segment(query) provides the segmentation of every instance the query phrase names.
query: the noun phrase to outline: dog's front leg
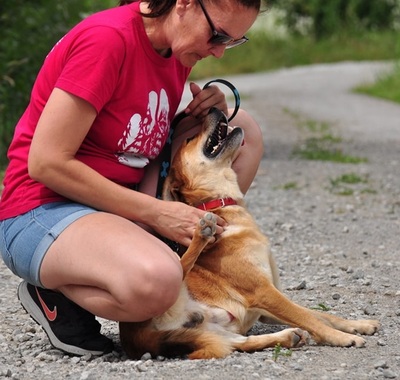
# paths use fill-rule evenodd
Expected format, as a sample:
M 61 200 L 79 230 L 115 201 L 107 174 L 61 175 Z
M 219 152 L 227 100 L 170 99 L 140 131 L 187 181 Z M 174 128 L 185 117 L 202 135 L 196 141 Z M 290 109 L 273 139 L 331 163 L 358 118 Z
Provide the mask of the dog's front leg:
M 207 212 L 202 219 L 200 219 L 196 229 L 191 243 L 186 251 L 183 255 L 181 259 L 181 263 L 183 271 L 183 280 L 193 267 L 203 249 L 207 246 L 208 243 L 212 241 L 216 231 L 216 225 L 217 221 L 216 216 L 212 213 Z

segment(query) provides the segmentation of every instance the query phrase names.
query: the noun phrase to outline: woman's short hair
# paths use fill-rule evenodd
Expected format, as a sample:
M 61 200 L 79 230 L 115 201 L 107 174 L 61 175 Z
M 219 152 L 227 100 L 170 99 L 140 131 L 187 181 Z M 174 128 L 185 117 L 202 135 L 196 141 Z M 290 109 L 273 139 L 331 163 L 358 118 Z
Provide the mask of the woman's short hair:
M 142 15 L 144 16 L 154 18 L 162 16 L 168 14 L 175 5 L 177 0 L 149 0 L 148 2 L 150 11 L 150 13 Z M 261 0 L 236 0 L 238 4 L 240 4 L 248 8 L 253 8 L 259 11 L 261 6 Z M 126 5 L 134 2 L 141 1 L 139 0 L 119 0 L 119 6 Z

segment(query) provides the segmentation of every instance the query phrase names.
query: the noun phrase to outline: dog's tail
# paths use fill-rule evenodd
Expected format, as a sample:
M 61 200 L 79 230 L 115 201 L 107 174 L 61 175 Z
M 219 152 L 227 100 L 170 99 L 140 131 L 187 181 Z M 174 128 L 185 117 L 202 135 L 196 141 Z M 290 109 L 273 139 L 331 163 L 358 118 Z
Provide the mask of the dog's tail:
M 176 330 L 164 331 L 158 331 L 150 328 L 149 324 L 145 323 L 134 323 L 120 322 L 120 336 L 122 348 L 130 358 L 139 359 L 146 353 L 150 353 L 154 357 L 160 356 L 168 358 L 181 357 L 187 357 L 191 359 L 200 359 L 223 358 L 230 354 L 234 350 L 228 339 L 216 333 L 194 328 L 181 328 Z

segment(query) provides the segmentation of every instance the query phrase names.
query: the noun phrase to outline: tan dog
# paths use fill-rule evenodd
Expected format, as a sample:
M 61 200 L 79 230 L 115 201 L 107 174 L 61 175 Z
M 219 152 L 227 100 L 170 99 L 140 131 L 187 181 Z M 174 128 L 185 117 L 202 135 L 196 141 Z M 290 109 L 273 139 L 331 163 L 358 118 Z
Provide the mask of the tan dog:
M 180 297 L 174 306 L 161 316 L 142 323 L 120 323 L 120 335 L 123 348 L 130 357 L 139 358 L 146 352 L 167 357 L 187 355 L 190 359 L 223 358 L 235 350 L 250 352 L 278 345 L 285 347 L 299 347 L 307 343 L 310 334 L 317 343 L 343 347 L 363 347 L 366 341 L 356 334 L 372 335 L 378 330 L 379 322 L 372 320 L 345 320 L 335 316 L 298 306 L 281 293 L 277 268 L 270 250 L 267 237 L 263 235 L 256 223 L 245 207 L 242 194 L 238 186 L 236 176 L 231 166 L 243 141 L 243 129 L 235 128 L 229 134 L 226 115 L 214 108 L 207 117 L 199 135 L 183 144 L 176 154 L 165 187 L 164 198 L 179 201 L 211 211 L 200 222 L 190 246 L 181 259 L 184 275 L 184 279 Z M 263 321 L 293 326 L 276 333 L 254 336 L 244 336 L 259 318 Z M 215 213 L 225 219 L 229 225 L 215 243 L 207 246 L 215 232 Z

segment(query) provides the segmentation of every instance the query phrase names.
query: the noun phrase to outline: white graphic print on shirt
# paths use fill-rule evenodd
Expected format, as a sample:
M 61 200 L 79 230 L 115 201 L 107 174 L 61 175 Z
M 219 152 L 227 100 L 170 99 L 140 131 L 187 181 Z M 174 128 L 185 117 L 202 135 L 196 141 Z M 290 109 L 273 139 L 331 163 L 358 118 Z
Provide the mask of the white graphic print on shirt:
M 140 114 L 134 114 L 131 119 L 118 143 L 119 153 L 116 155 L 120 163 L 132 167 L 139 168 L 143 168 L 149 163 L 149 159 L 152 159 L 158 156 L 166 139 L 168 131 L 168 125 L 169 103 L 166 91 L 162 89 L 159 96 L 156 92 L 152 91 L 149 94 L 149 101 L 146 114 L 143 118 Z

